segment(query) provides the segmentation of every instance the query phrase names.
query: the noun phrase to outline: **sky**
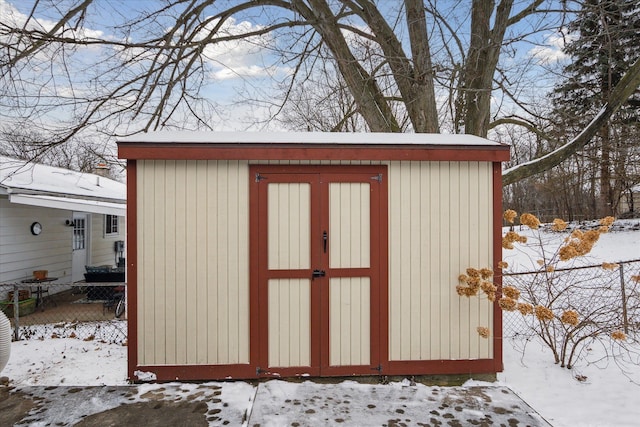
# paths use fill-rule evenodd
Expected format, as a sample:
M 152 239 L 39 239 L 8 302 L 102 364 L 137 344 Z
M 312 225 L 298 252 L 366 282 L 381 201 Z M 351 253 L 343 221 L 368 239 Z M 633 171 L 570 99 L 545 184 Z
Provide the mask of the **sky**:
M 498 383 L 466 382 L 466 387 L 500 385 L 506 385 L 555 427 L 635 427 L 640 416 L 638 401 L 640 394 L 640 353 L 628 355 L 614 360 L 605 356 L 621 351 L 617 343 L 606 339 L 588 346 L 583 355 L 572 370 L 564 369 L 553 363 L 553 357 L 549 349 L 537 339 L 522 335 L 511 338 L 505 336 L 504 349 L 504 371 L 498 374 Z M 82 337 L 53 339 L 35 334 L 34 339 L 12 342 L 10 360 L 0 376 L 8 376 L 11 386 L 83 386 L 126 385 L 126 347 L 119 343 L 111 344 L 102 340 L 86 340 Z M 590 262 L 621 261 L 638 257 L 640 244 L 640 219 L 617 221 L 616 230 L 602 236 L 591 255 Z M 251 396 L 255 393 L 255 386 L 243 381 L 217 384 L 223 388 L 223 396 L 229 396 L 228 412 L 250 407 Z M 187 398 L 197 390 L 197 384 L 172 383 L 168 385 L 150 384 L 141 385 L 129 401 L 139 401 L 145 393 L 165 391 L 176 401 Z M 298 384 L 272 380 L 266 388 L 268 393 L 296 396 Z M 347 381 L 335 387 L 351 387 L 363 394 L 370 393 L 375 386 Z M 365 409 L 355 405 L 349 410 L 354 420 L 370 419 Z M 514 251 L 510 260 L 520 259 L 515 265 L 526 265 L 531 255 L 523 251 Z M 117 393 L 110 393 L 113 397 L 102 402 L 103 410 L 123 404 Z M 422 384 L 410 385 L 406 380 L 387 387 L 413 387 L 417 393 L 430 393 Z M 57 420 L 70 423 L 74 421 L 69 414 L 52 414 Z M 519 314 L 506 313 L 504 320 L 508 326 Z M 550 237 L 555 237 L 555 246 L 561 242 L 563 236 L 556 233 Z M 276 425 L 288 424 L 284 414 Z M 110 336 L 107 324 L 102 330 L 103 336 Z M 640 351 L 639 342 L 627 341 Z M 46 393 L 56 393 L 54 387 Z M 535 233 L 523 232 L 531 237 Z
M 284 61 L 273 51 L 280 50 L 295 52 L 301 41 L 288 36 L 286 30 L 273 35 L 267 34 L 242 41 L 232 41 L 204 48 L 203 57 L 207 72 L 203 94 L 214 106 L 214 110 L 204 110 L 202 114 L 217 117 L 213 124 L 216 130 L 246 130 L 254 119 L 264 117 L 277 110 L 277 104 L 269 105 L 281 91 L 296 65 L 295 55 Z M 83 47 L 73 57 L 73 70 L 68 70 L 60 64 L 44 58 L 34 73 L 45 76 L 50 72 L 54 75 L 43 91 L 60 101 L 70 96 L 78 97 L 89 96 L 103 85 L 89 78 L 94 70 L 102 72 L 103 82 L 108 78 L 117 81 L 119 74 L 136 73 L 135 67 L 121 71 L 108 71 L 106 62 L 96 62 L 95 58 L 119 57 L 118 48 Z M 97 0 L 90 7 L 94 13 L 87 16 L 81 27 L 74 30 L 72 34 L 115 41 L 123 40 L 126 34 L 114 26 L 135 15 L 153 9 L 158 3 L 151 0 Z M 566 59 L 561 51 L 563 38 L 552 31 L 544 31 L 531 42 L 518 42 L 515 50 L 503 57 L 506 68 L 530 70 L 535 62 L 550 66 Z M 231 35 L 260 30 L 270 21 L 282 21 L 284 14 L 275 7 L 259 13 L 253 11 L 240 13 L 225 23 L 221 32 Z M 437 3 L 454 9 L 448 12 L 447 19 L 461 41 L 468 37 L 468 3 L 451 0 Z M 0 0 L 0 17 L 3 21 L 12 20 L 22 24 L 35 1 Z M 55 7 L 47 7 L 48 1 L 40 1 L 35 15 L 41 28 L 47 30 L 53 26 L 69 1 L 54 1 Z M 145 37 L 147 28 L 158 34 L 169 31 L 172 21 L 161 16 L 127 36 L 133 39 L 138 36 Z M 397 32 L 406 38 L 406 32 L 402 27 L 403 19 L 396 19 L 399 12 L 392 2 L 381 2 L 381 7 L 392 25 L 398 28 Z M 63 120 L 65 116 L 79 113 L 78 105 L 69 98 L 66 107 L 50 114 L 48 118 Z M 535 87 L 522 86 L 511 89 L 532 95 L 540 92 L 541 86 L 551 84 L 538 76 Z M 432 53 L 435 59 L 445 52 L 444 44 L 436 37 L 432 37 Z M 537 24 L 534 17 L 517 26 L 524 32 Z M 257 106 L 246 101 L 252 97 L 266 101 Z M 454 50 L 456 45 L 452 38 L 447 38 L 448 48 Z M 240 3 L 229 0 L 215 3 L 224 5 Z M 131 122 L 116 124 L 123 131 Z M 496 106 L 500 103 L 504 107 L 504 100 L 496 99 Z M 116 108 L 121 104 L 113 102 L 109 108 Z M 516 2 L 516 10 L 522 7 L 523 2 Z M 353 24 L 366 31 L 359 21 Z M 198 37 L 205 37 L 208 33 L 205 29 Z M 130 55 L 143 53 L 133 50 Z M 128 102 L 124 96 L 119 102 Z M 404 40 L 405 50 L 410 51 Z

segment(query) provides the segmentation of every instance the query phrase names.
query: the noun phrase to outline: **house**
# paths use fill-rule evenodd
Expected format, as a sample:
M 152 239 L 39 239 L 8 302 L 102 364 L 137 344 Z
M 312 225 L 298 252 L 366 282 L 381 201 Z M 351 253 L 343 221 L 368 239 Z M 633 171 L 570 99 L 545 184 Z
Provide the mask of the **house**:
M 622 216 L 630 218 L 638 216 L 638 211 L 640 211 L 640 184 L 635 186 L 631 187 L 628 191 L 624 193 L 620 199 L 620 204 L 618 210 Z
M 127 160 L 128 217 L 128 370 L 131 380 L 153 377 L 160 381 L 309 376 L 395 375 L 495 373 L 502 370 L 501 313 L 496 304 L 457 296 L 458 276 L 469 267 L 496 267 L 501 258 L 501 162 L 509 159 L 509 146 L 468 135 L 410 134 L 156 132 L 129 137 L 118 141 L 119 157 Z M 479 337 L 477 326 L 489 327 L 491 338 Z
M 61 168 L 32 163 L 7 157 L 0 157 L 0 283 L 10 283 L 32 278 L 33 270 L 48 270 L 48 277 L 57 277 L 59 282 L 66 283 L 83 280 L 86 265 L 113 265 L 117 263 L 114 245 L 125 240 L 126 184 L 95 174 L 77 172 Z

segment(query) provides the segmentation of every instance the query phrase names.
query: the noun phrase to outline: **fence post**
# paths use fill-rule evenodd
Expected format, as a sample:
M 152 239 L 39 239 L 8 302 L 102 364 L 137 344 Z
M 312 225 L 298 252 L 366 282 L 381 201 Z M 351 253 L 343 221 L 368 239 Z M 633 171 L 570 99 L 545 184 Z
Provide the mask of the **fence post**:
M 625 334 L 628 334 L 628 323 L 627 304 L 625 284 L 624 273 L 624 263 L 620 263 L 620 278 L 621 288 L 622 304 L 623 326 Z
M 17 284 L 14 284 L 13 302 L 14 322 L 14 341 L 18 341 L 19 339 L 19 289 Z

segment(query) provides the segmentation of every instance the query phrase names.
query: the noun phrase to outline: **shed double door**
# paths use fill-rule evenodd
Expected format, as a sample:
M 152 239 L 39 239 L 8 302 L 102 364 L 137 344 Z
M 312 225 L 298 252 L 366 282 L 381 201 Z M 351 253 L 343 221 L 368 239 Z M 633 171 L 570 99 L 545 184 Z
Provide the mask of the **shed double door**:
M 380 369 L 381 338 L 380 291 L 381 215 L 386 216 L 386 203 L 381 204 L 385 169 L 381 167 L 360 168 L 356 167 L 311 167 L 303 169 L 255 169 L 254 174 L 258 191 L 257 223 L 258 257 L 259 339 L 252 339 L 252 345 L 259 345 L 258 375 L 326 375 L 377 374 Z

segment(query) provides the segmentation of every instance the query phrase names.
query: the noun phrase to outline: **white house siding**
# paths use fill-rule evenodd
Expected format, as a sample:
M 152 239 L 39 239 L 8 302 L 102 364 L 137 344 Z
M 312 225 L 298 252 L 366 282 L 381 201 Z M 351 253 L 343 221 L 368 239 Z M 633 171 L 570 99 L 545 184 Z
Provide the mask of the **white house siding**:
M 48 270 L 49 276 L 66 280 L 71 273 L 71 235 L 70 228 L 64 225 L 65 220 L 70 218 L 70 212 L 63 210 L 37 207 L 10 203 L 7 197 L 0 197 L 0 283 L 8 283 L 31 278 L 33 270 Z M 31 224 L 36 221 L 42 224 L 43 230 L 41 234 L 37 236 L 32 235 L 30 231 Z
M 235 161 L 137 161 L 138 198 L 137 203 L 138 225 L 137 230 L 138 254 L 138 363 L 143 365 L 186 364 L 236 364 L 249 362 L 249 269 L 248 238 L 249 229 L 248 210 L 248 163 Z
M 492 164 L 487 162 L 391 162 L 389 170 L 389 351 L 391 361 L 491 358 L 493 353 L 489 340 L 479 337 L 476 331 L 477 326 L 492 327 L 492 306 L 486 299 L 459 297 L 456 292 L 457 277 L 469 267 L 492 267 Z
M 105 235 L 105 215 L 99 214 L 90 214 L 90 246 L 90 261 L 91 265 L 108 265 L 113 266 L 117 264 L 116 255 L 114 248 L 114 242 L 120 240 L 125 241 L 125 217 L 119 217 L 118 222 L 118 234 Z

